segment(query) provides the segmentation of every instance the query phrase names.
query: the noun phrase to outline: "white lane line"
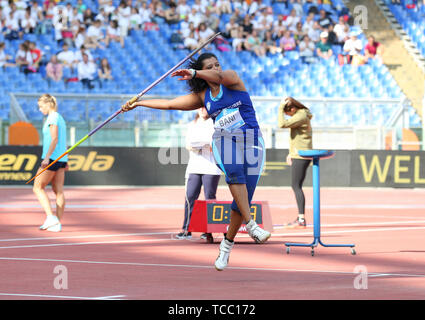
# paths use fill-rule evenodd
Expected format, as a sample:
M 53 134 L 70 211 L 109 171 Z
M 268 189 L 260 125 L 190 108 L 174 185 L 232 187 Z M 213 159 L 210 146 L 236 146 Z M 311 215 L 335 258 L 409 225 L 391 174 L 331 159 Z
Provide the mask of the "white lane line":
M 368 226 L 391 225 L 396 224 L 400 225 L 407 224 L 416 224 L 425 223 L 425 220 L 413 220 L 409 221 L 398 221 L 378 222 L 357 223 L 345 224 L 321 224 L 321 227 L 349 227 Z M 278 229 L 283 228 L 285 227 L 283 226 L 273 226 Z M 314 225 L 310 225 L 308 226 L 312 226 Z
M 12 293 L 0 293 L 0 296 L 6 296 L 27 297 L 39 298 L 60 299 L 67 299 L 88 300 L 121 300 L 123 299 L 120 299 L 125 297 L 125 295 L 106 296 L 102 297 L 86 297 L 70 296 L 50 295 L 32 294 Z
M 155 239 L 133 240 L 106 241 L 89 242 L 67 243 L 57 243 L 49 244 L 31 245 L 9 246 L 0 247 L 0 249 L 12 249 L 29 248 L 50 247 L 67 246 L 88 245 L 111 244 L 122 244 L 150 242 L 171 241 L 180 241 L 172 238 L 163 238 L 161 239 Z M 392 228 L 372 228 L 356 230 L 325 231 L 321 231 L 321 235 L 344 234 L 350 233 L 371 232 L 395 231 L 408 230 L 424 230 L 425 227 L 394 227 Z M 272 237 L 286 237 L 297 236 L 312 235 L 311 231 L 309 232 L 285 233 L 272 233 Z M 249 235 L 244 234 L 236 236 L 239 238 L 249 238 Z
M 78 239 L 101 238 L 121 237 L 138 236 L 145 236 L 168 235 L 172 235 L 177 232 L 150 232 L 148 233 L 133 233 L 111 234 L 90 235 L 72 236 L 48 237 L 24 238 L 16 238 L 0 239 L 0 242 L 27 241 L 36 241 L 55 240 Z M 391 225 L 396 224 L 400 225 L 407 224 L 416 224 L 425 223 L 425 220 L 413 220 L 409 221 L 400 221 L 378 222 L 361 223 L 345 224 L 322 224 L 321 227 L 349 227 L 368 226 Z M 285 229 L 284 225 L 273 225 L 274 229 Z M 293 233 L 289 233 L 284 235 L 290 236 L 295 234 Z M 408 230 L 418 227 L 409 227 Z M 321 233 L 331 232 L 333 231 L 324 231 Z M 389 229 L 378 229 L 385 231 Z M 369 230 L 359 230 L 366 232 Z M 394 227 L 393 229 L 397 230 L 397 227 Z M 351 230 L 347 230 L 346 232 L 351 232 Z M 298 235 L 305 233 L 296 233 Z M 314 225 L 309 225 L 307 226 L 311 227 Z M 377 230 L 375 228 L 370 230 Z M 279 235 L 274 233 L 273 233 L 273 235 Z M 133 240 L 136 241 L 142 241 L 140 240 Z M 401 229 L 405 231 L 405 228 Z M 103 243 L 109 243 L 108 241 Z
M 181 204 L 159 204 L 157 203 L 149 204 L 144 203 L 142 204 L 86 204 L 67 204 L 67 208 L 72 209 L 93 209 L 112 210 L 121 209 L 125 210 L 134 209 L 140 210 L 157 209 L 181 209 Z M 337 205 L 322 204 L 320 209 L 386 209 L 390 210 L 411 209 L 425 209 L 425 205 L 421 204 L 387 204 L 335 204 Z M 42 208 L 39 204 L 35 203 L 33 204 L 0 204 L 0 209 L 38 209 L 42 210 Z M 296 204 L 269 204 L 270 208 L 287 209 L 291 209 L 296 208 Z M 313 205 L 306 205 L 306 209 L 313 209 Z
M 34 258 L 20 258 L 0 257 L 0 260 L 9 261 L 51 262 L 60 263 L 94 264 L 109 265 L 129 266 L 152 267 L 181 268 L 213 269 L 216 269 L 211 265 L 190 265 L 168 264 L 139 263 L 135 262 L 121 262 L 99 261 L 77 260 L 52 259 Z M 228 267 L 225 269 L 234 270 L 268 271 L 289 272 L 312 273 L 343 274 L 341 275 L 358 275 L 358 272 L 352 272 L 332 270 L 295 269 L 277 268 L 239 267 Z M 383 276 L 381 275 L 396 277 L 414 277 L 425 278 L 425 274 L 394 273 L 372 272 L 368 272 L 368 276 L 370 275 Z
M 169 241 L 173 241 L 173 239 L 167 238 L 164 239 L 158 239 L 136 240 L 130 240 L 108 241 L 89 242 L 67 243 L 55 243 L 51 244 L 33 245 L 10 246 L 0 247 L 0 249 L 12 249 L 33 248 L 48 247 L 69 246 L 89 245 L 110 244 L 118 244 L 152 242 Z
M 0 239 L 0 242 L 21 241 L 33 241 L 54 240 L 72 239 L 89 238 L 101 238 L 116 237 L 137 236 L 142 236 L 161 235 L 174 234 L 177 232 L 151 232 L 149 233 L 134 233 L 116 234 L 112 234 L 90 235 L 72 236 L 50 237 L 46 237 L 40 238 L 42 237 L 34 238 L 24 238 L 4 239 Z

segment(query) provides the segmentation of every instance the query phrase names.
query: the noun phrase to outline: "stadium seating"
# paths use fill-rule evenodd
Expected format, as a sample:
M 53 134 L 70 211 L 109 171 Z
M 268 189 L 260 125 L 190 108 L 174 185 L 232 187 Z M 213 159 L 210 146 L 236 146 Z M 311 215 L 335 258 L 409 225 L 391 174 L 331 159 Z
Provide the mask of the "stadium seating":
M 332 59 L 314 64 L 303 64 L 297 51 L 273 55 L 259 58 L 247 51 L 237 53 L 233 51 L 223 52 L 211 45 L 209 50 L 216 54 L 224 68 L 231 68 L 238 71 L 252 96 L 271 96 L 282 97 L 290 95 L 300 98 L 305 97 L 354 98 L 402 98 L 404 95 L 384 64 L 376 59 L 363 66 L 339 65 L 335 55 Z M 158 31 L 131 31 L 125 42 L 125 48 L 121 48 L 119 44 L 112 42 L 108 48 L 103 50 L 97 49 L 92 52 L 97 61 L 104 57 L 108 59 L 112 68 L 113 81 L 105 82 L 102 87 L 96 81 L 94 90 L 85 89 L 79 82 L 62 83 L 49 83 L 43 78 L 42 73 L 27 75 L 19 72 L 17 68 L 8 68 L 0 70 L 1 80 L 0 117 L 7 119 L 9 99 L 7 92 L 30 92 L 43 93 L 47 91 L 54 93 L 100 93 L 137 94 L 186 56 L 190 52 L 185 49 L 174 49 L 170 42 L 171 35 L 177 26 L 170 26 L 165 23 L 160 23 Z M 348 106 L 340 105 L 331 115 L 320 108 L 312 106 L 316 115 L 315 124 L 328 124 L 331 116 L 331 123 L 335 125 L 356 125 L 385 123 L 391 114 L 391 110 L 386 110 L 370 117 L 358 111 L 361 106 L 354 105 Z M 68 121 L 79 121 L 91 119 L 98 121 L 107 117 L 118 106 L 106 101 L 100 105 L 107 107 L 81 108 L 88 102 L 83 100 L 79 102 L 64 102 L 60 106 L 64 116 Z M 168 77 L 148 93 L 154 95 L 174 95 L 186 93 L 188 89 L 186 84 Z M 23 38 L 35 41 L 44 52 L 46 62 L 52 54 L 59 52 L 61 48 L 54 39 L 53 34 L 38 35 L 26 34 Z M 186 120 L 187 116 L 180 112 L 166 114 L 146 110 L 138 116 L 140 120 L 157 121 L 171 121 Z M 263 123 L 275 124 L 277 105 L 268 103 L 256 107 L 259 117 Z M 33 104 L 22 101 L 21 105 L 26 113 L 31 119 L 38 120 L 41 116 Z M 341 0 L 333 1 L 334 7 L 326 6 L 335 22 L 339 13 L 346 7 Z M 269 0 L 263 2 L 272 6 L 275 14 L 288 14 L 291 8 L 285 8 L 282 4 Z M 20 41 L 6 41 L 7 53 L 14 56 Z M 409 112 L 413 124 L 420 124 L 420 118 L 413 112 Z M 97 1 L 84 1 L 91 9 L 97 11 Z M 396 9 L 400 16 L 409 14 L 402 9 Z M 229 16 L 224 15 L 221 25 L 228 20 Z M 124 117 L 125 121 L 133 121 L 135 117 Z M 415 30 L 421 30 L 424 38 L 423 27 L 418 25 Z M 365 35 L 360 35 L 360 39 L 366 44 Z M 71 4 L 75 5 L 77 0 L 71 0 Z M 114 0 L 114 5 L 118 5 L 118 1 Z M 335 53 L 339 49 L 334 46 Z
M 422 55 L 425 56 L 425 26 L 424 22 L 425 16 L 425 5 L 417 6 L 416 1 L 408 0 L 401 0 L 401 5 L 392 4 L 390 0 L 384 1 L 398 22 L 410 37 L 415 44 Z

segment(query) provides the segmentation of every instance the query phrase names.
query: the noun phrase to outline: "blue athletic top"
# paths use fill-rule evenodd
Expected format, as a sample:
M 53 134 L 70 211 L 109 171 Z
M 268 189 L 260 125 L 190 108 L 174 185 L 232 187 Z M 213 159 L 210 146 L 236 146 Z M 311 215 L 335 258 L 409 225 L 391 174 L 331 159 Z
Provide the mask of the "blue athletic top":
M 56 160 L 60 156 L 66 151 L 66 124 L 62 116 L 57 112 L 51 112 L 48 116 L 43 126 L 43 144 L 42 159 L 45 158 L 51 142 L 50 125 L 58 125 L 58 141 L 56 147 L 54 151 L 50 157 L 51 159 Z M 68 156 L 66 155 L 58 162 L 68 162 Z
M 237 129 L 241 129 L 245 132 L 245 129 L 258 129 L 259 127 L 256 117 L 255 111 L 253 107 L 252 102 L 248 93 L 244 91 L 232 90 L 220 84 L 220 91 L 216 98 L 212 96 L 210 88 L 207 88 L 205 95 L 205 106 L 208 112 L 209 116 L 213 119 L 216 131 L 217 130 L 223 129 L 230 132 Z

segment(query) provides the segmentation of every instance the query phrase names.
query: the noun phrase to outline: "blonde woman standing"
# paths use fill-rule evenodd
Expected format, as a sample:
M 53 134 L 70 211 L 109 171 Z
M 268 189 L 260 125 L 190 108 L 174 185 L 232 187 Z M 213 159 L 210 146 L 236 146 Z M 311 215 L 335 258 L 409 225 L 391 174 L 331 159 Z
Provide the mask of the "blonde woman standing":
M 299 150 L 308 150 L 312 149 L 312 130 L 310 121 L 312 116 L 308 108 L 298 101 L 291 97 L 288 97 L 282 101 L 279 107 L 278 118 L 278 124 L 279 128 L 290 128 L 290 144 L 289 153 L 286 160 L 291 167 L 291 185 L 295 195 L 298 211 L 298 216 L 295 221 L 286 225 L 287 228 L 306 228 L 305 211 L 305 196 L 302 188 L 306 173 L 311 161 L 311 160 L 302 158 L 298 153 Z M 285 114 L 291 118 L 285 119 Z
M 67 166 L 68 156 L 66 155 L 59 161 L 52 166 L 35 179 L 34 183 L 33 190 L 46 214 L 46 219 L 40 229 L 56 232 L 61 231 L 61 220 L 63 216 L 65 205 L 65 198 L 63 190 L 64 183 Z M 40 112 L 47 117 L 42 129 L 43 135 L 43 140 L 42 161 L 37 173 L 43 169 L 66 151 L 66 124 L 63 118 L 57 111 L 57 102 L 55 97 L 48 94 L 43 94 L 38 101 L 38 105 Z M 45 188 L 50 182 L 52 186 L 52 189 L 56 196 L 56 214 L 53 213 L 50 205 L 50 201 L 46 192 Z

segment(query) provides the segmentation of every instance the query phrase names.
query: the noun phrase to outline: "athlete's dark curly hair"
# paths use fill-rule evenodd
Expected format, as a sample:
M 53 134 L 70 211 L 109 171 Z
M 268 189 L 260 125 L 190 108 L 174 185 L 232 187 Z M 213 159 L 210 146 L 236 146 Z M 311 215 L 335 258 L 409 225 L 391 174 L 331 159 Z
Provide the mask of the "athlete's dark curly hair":
M 208 88 L 208 85 L 206 81 L 202 79 L 196 78 L 195 78 L 188 81 L 188 84 L 190 88 L 190 91 L 194 93 L 198 93 L 203 91 Z M 189 62 L 188 67 L 189 68 L 197 70 L 202 70 L 204 60 L 214 57 L 218 60 L 216 56 L 212 53 L 203 53 L 195 60 L 191 60 L 193 61 Z

